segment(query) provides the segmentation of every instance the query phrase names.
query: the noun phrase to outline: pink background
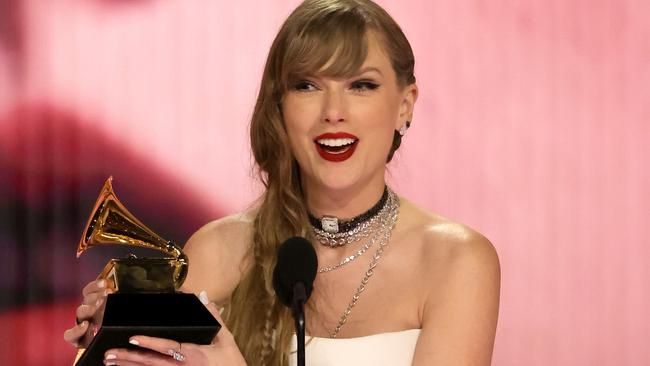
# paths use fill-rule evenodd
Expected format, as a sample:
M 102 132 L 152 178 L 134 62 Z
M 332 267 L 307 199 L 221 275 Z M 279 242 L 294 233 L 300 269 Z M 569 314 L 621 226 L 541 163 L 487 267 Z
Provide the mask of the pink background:
M 402 26 L 414 49 L 420 95 L 412 126 L 390 169 L 390 180 L 397 191 L 429 209 L 465 223 L 484 233 L 499 251 L 502 269 L 502 298 L 493 365 L 650 365 L 650 284 L 650 219 L 650 3 L 641 0 L 415 1 L 379 1 Z M 3 42 L 0 46 L 0 135 L 4 142 L 14 139 L 10 116 L 18 109 L 46 108 L 69 112 L 83 128 L 91 128 L 165 174 L 172 176 L 206 205 L 206 220 L 244 208 L 260 192 L 252 177 L 247 128 L 265 57 L 275 32 L 297 1 L 25 0 L 0 0 Z M 59 340 L 78 298 L 44 306 L 1 310 L 0 317 L 15 327 L 1 330 L 0 349 L 13 355 L 16 364 L 67 364 L 72 351 Z M 50 329 L 56 339 L 47 341 L 17 328 Z M 49 139 L 54 146 L 61 136 L 55 123 Z M 6 143 L 0 150 L 12 158 Z M 64 161 L 55 169 L 68 169 Z M 27 344 L 18 349 L 13 341 Z M 29 138 L 23 147 L 29 153 Z

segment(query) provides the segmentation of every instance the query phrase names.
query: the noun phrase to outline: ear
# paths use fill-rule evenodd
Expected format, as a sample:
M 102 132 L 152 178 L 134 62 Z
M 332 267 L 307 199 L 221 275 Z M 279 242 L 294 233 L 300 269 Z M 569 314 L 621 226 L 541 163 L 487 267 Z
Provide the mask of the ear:
M 399 116 L 397 120 L 395 129 L 398 130 L 403 126 L 406 121 L 413 121 L 413 112 L 415 103 L 418 97 L 418 88 L 416 84 L 410 84 L 405 87 L 401 93 L 401 100 L 399 112 Z

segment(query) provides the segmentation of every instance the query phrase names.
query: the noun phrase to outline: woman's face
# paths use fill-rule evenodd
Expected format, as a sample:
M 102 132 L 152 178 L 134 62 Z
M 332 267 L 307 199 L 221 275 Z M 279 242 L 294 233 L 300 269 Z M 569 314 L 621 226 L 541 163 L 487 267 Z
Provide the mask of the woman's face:
M 359 188 L 374 184 L 383 185 L 386 160 L 392 143 L 394 132 L 410 119 L 417 94 L 417 87 L 411 84 L 405 88 L 399 87 L 394 70 L 381 42 L 373 32 L 368 33 L 368 55 L 359 72 L 354 76 L 343 78 L 333 78 L 320 75 L 305 75 L 292 85 L 283 97 L 282 108 L 285 124 L 292 150 L 300 166 L 302 179 L 308 191 L 315 189 L 325 189 L 338 190 Z

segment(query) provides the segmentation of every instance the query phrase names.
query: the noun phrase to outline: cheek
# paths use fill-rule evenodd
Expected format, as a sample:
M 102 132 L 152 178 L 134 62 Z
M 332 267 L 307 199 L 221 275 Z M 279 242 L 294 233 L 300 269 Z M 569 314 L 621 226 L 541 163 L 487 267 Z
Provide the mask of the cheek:
M 375 103 L 372 108 L 369 108 L 364 111 L 364 117 L 360 120 L 363 120 L 365 125 L 364 128 L 368 132 L 367 136 L 371 141 L 374 146 L 386 146 L 389 148 L 392 144 L 393 137 L 397 121 L 398 111 L 395 105 L 390 105 L 391 101 L 385 101 L 385 103 Z
M 309 118 L 309 114 L 302 109 L 293 107 L 290 103 L 283 109 L 284 123 L 285 127 L 293 154 L 299 161 L 304 152 L 309 142 L 308 140 L 310 125 Z
M 307 150 L 309 147 L 307 142 L 304 138 L 304 134 L 294 131 L 293 133 L 289 132 L 288 135 L 290 147 L 294 157 L 298 160 L 299 163 L 303 163 L 306 158 L 307 154 Z
M 371 120 L 376 126 L 380 126 L 383 128 L 392 128 L 394 127 L 399 116 L 399 112 L 400 106 L 398 102 L 398 95 L 391 90 L 385 90 L 378 95 L 367 101 L 359 105 L 359 111 L 367 116 L 366 120 Z
M 294 157 L 299 158 L 301 154 L 301 151 L 305 149 L 302 147 L 304 143 L 300 137 L 303 135 L 296 124 L 290 123 L 293 121 L 287 121 L 285 118 L 285 126 L 291 150 L 292 150 Z
M 392 146 L 394 133 L 392 127 L 388 126 L 384 126 L 386 127 L 381 129 L 376 129 L 375 133 L 372 134 L 370 143 L 371 147 L 370 152 L 373 158 L 371 159 L 376 160 L 382 164 L 386 162 L 386 159 Z
M 314 114 L 313 108 L 307 104 L 299 102 L 292 97 L 287 97 L 283 105 L 282 110 L 286 129 L 292 133 L 302 133 L 309 130 Z

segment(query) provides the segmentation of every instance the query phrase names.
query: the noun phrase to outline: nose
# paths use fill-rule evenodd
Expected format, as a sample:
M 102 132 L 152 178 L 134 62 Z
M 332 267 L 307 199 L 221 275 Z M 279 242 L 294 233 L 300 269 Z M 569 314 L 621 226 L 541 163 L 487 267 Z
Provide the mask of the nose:
M 347 111 L 346 102 L 342 93 L 334 91 L 329 91 L 324 95 L 323 110 L 323 121 L 329 123 L 335 123 L 342 122 L 346 121 L 347 117 Z

